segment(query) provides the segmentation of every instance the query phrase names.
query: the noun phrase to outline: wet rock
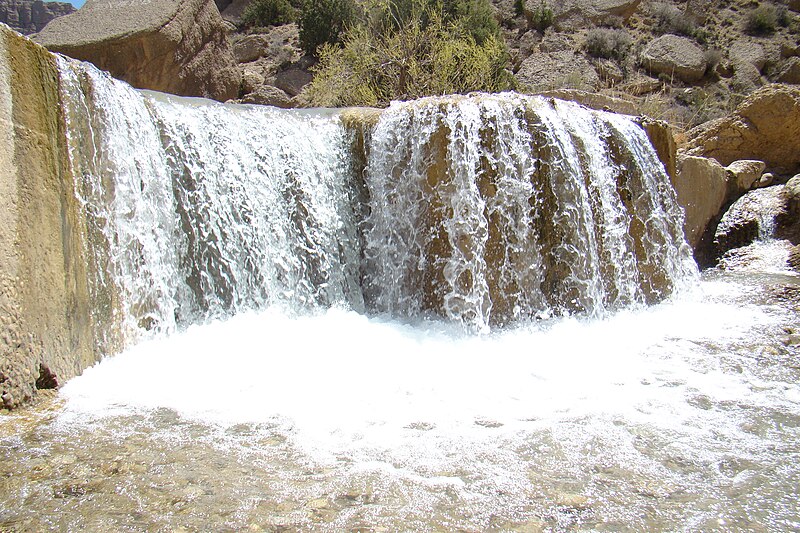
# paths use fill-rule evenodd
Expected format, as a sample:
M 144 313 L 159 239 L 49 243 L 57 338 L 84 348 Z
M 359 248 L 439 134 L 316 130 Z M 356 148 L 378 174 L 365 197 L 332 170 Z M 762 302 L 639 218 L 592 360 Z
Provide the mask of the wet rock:
M 40 363 L 39 368 L 39 375 L 35 383 L 37 389 L 55 389 L 59 385 L 56 374 L 52 372 L 48 366 L 43 363 Z
M 732 249 L 741 247 L 752 243 L 763 234 L 771 234 L 774 226 L 776 217 L 782 213 L 784 203 L 781 195 L 783 187 L 779 186 L 773 186 L 748 192 L 733 204 L 723 216 L 716 230 L 714 238 L 714 245 L 717 257 Z
M 685 37 L 667 34 L 652 41 L 644 50 L 642 54 L 642 63 L 647 70 L 656 75 L 662 74 L 671 77 L 675 77 L 685 82 L 692 83 L 700 80 L 704 76 L 707 64 L 704 52 L 694 41 Z

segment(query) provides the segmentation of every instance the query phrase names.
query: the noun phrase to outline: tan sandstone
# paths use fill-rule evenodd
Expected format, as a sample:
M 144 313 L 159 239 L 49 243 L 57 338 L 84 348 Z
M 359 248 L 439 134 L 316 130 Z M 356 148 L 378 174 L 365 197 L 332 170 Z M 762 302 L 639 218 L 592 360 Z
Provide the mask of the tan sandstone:
M 52 21 L 36 36 L 36 40 L 51 50 L 89 62 L 138 88 L 155 90 L 186 96 L 201 96 L 223 101 L 237 97 L 240 83 L 240 71 L 232 54 L 225 27 L 216 5 L 212 0 L 89 0 L 79 11 Z

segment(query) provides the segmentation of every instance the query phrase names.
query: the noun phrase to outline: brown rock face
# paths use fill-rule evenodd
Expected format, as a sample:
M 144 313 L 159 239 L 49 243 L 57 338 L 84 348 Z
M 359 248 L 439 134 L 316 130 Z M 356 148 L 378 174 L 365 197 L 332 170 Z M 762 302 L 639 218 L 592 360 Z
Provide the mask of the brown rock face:
M 0 408 L 14 408 L 32 398 L 37 388 L 49 388 L 78 374 L 100 358 L 94 347 L 93 321 L 87 277 L 90 268 L 82 230 L 86 223 L 80 206 L 73 193 L 74 185 L 67 157 L 67 149 L 58 102 L 57 73 L 54 57 L 42 48 L 0 26 L 0 355 Z
M 23 34 L 29 34 L 37 32 L 44 28 L 47 23 L 56 18 L 75 12 L 75 8 L 68 2 L 44 2 L 40 0 L 0 0 L 0 22 L 5 23 L 13 29 Z
M 726 201 L 728 190 L 726 171 L 719 163 L 712 159 L 689 156 L 681 156 L 678 161 L 678 170 L 677 175 L 672 181 L 677 194 L 678 202 L 685 210 L 685 219 L 684 230 L 687 241 L 693 248 L 697 248 L 709 223 L 719 216 L 720 212 Z
M 800 170 L 800 88 L 775 84 L 762 88 L 747 98 L 731 116 L 704 124 L 688 133 L 687 154 L 713 158 L 726 166 L 739 159 L 753 159 L 765 162 L 768 170 L 790 174 Z
M 36 40 L 51 50 L 82 60 L 88 61 L 139 88 L 155 90 L 186 96 L 201 96 L 223 101 L 237 97 L 241 74 L 233 57 L 224 26 L 216 5 L 212 0 L 88 0 L 82 9 L 69 16 L 58 18 L 49 24 L 36 36 Z
M 569 50 L 548 53 L 544 52 L 535 53 L 523 61 L 516 76 L 521 85 L 533 92 L 549 91 L 559 89 L 575 89 L 587 91 L 594 91 L 600 86 L 600 80 L 593 66 L 583 57 Z
M 689 83 L 699 81 L 704 75 L 707 63 L 702 49 L 691 40 L 687 38 L 668 34 L 660 37 L 651 42 L 645 49 L 642 56 L 643 65 L 653 74 L 662 74 L 675 77 Z
M 555 20 L 562 26 L 566 28 L 573 28 L 589 24 L 601 24 L 609 22 L 615 17 L 624 21 L 631 17 L 636 12 L 642 0 L 567 0 L 565 1 L 549 3 L 554 11 Z

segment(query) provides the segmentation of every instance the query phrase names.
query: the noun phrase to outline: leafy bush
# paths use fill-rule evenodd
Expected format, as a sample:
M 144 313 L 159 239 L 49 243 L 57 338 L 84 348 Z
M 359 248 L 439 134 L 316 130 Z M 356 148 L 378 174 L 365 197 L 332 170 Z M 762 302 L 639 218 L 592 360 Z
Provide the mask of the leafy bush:
M 364 24 L 353 28 L 345 37 L 342 48 L 325 44 L 320 50 L 320 60 L 315 77 L 308 91 L 310 104 L 321 106 L 385 105 L 393 99 L 410 99 L 428 95 L 438 95 L 476 91 L 496 92 L 513 88 L 513 76 L 506 70 L 507 52 L 504 44 L 495 35 L 489 34 L 481 44 L 465 28 L 463 16 L 447 22 L 445 14 L 426 6 L 423 16 L 411 16 L 394 27 Z
M 626 31 L 606 28 L 595 28 L 588 32 L 585 46 L 587 51 L 592 57 L 610 59 L 622 59 L 627 55 L 632 43 L 632 38 Z
M 353 0 L 304 0 L 302 11 L 299 22 L 299 37 L 301 46 L 306 53 L 316 55 L 318 47 L 326 43 L 331 44 L 340 42 L 343 34 L 356 21 L 356 8 Z
M 247 26 L 255 26 L 264 27 L 272 25 L 277 25 L 289 23 L 295 21 L 297 17 L 297 12 L 287 0 L 254 0 L 245 9 L 242 16 L 242 22 Z
M 525 0 L 514 0 L 514 4 L 513 4 L 515 16 L 520 16 L 524 15 L 525 11 Z
M 526 11 L 525 14 L 529 28 L 534 29 L 542 33 L 549 27 L 553 25 L 554 17 L 552 9 L 542 0 L 539 5 L 532 11 Z
M 776 31 L 778 23 L 778 14 L 776 8 L 770 4 L 764 4 L 749 12 L 746 19 L 745 30 L 748 34 L 756 36 L 773 34 Z

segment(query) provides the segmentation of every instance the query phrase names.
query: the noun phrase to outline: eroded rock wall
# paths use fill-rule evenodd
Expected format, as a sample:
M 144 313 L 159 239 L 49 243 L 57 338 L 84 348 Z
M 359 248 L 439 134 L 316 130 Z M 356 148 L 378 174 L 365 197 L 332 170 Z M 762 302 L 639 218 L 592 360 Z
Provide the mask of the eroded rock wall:
M 82 233 L 83 218 L 73 191 L 73 180 L 67 163 L 66 143 L 60 111 L 55 58 L 44 49 L 0 25 L 0 204 L 0 377 L 0 407 L 13 408 L 31 399 L 38 388 L 49 388 L 77 374 L 98 359 L 93 346 L 90 302 Z

